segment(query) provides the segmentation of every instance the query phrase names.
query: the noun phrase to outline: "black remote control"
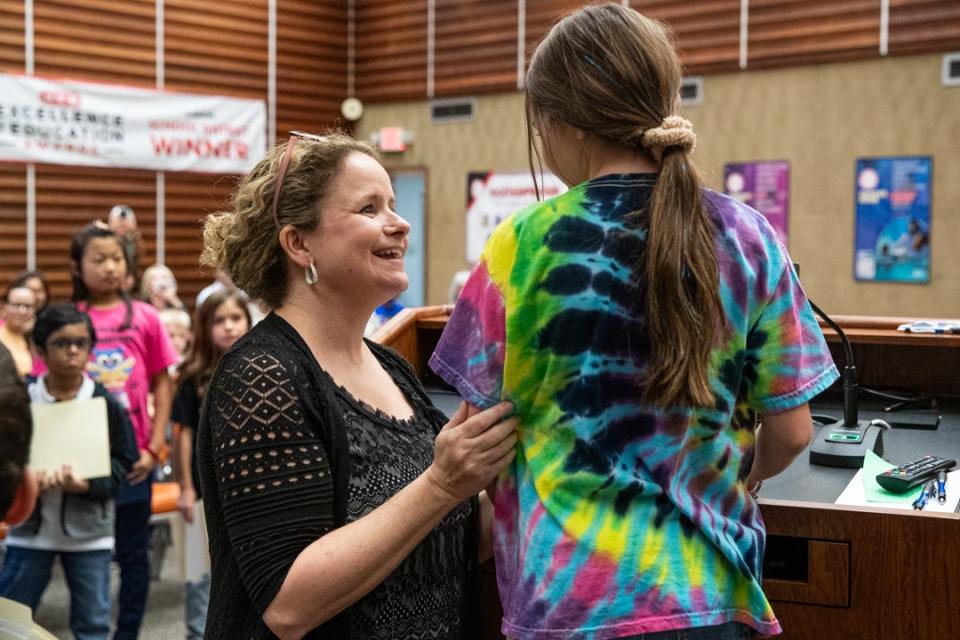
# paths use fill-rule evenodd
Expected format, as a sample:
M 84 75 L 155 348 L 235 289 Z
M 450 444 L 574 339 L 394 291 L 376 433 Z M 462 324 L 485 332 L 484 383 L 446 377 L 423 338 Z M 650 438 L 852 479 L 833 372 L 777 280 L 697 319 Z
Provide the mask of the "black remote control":
M 956 466 L 956 460 L 948 459 L 927 455 L 917 460 L 892 468 L 876 476 L 877 483 L 886 490 L 897 493 L 901 493 L 921 484 L 930 479 L 935 478 L 940 470 L 948 470 Z

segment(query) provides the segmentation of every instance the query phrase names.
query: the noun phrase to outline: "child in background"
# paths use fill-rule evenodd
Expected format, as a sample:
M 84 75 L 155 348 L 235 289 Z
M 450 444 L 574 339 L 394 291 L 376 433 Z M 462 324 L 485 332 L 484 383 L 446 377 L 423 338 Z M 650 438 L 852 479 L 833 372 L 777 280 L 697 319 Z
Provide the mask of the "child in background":
M 124 279 L 124 291 L 128 293 L 136 291 L 139 287 L 139 257 L 141 253 L 141 241 L 142 237 L 139 231 L 135 214 L 132 208 L 124 204 L 118 204 L 112 207 L 108 215 L 108 224 L 110 229 L 117 237 L 125 254 L 127 265 L 127 273 Z
M 193 336 L 194 348 L 180 368 L 180 378 L 172 412 L 172 419 L 179 428 L 179 437 L 175 445 L 175 475 L 181 484 L 178 508 L 188 526 L 185 546 L 201 545 L 200 553 L 206 561 L 205 571 L 200 575 L 190 567 L 186 567 L 186 612 L 187 640 L 199 640 L 203 636 L 209 590 L 209 564 L 198 473 L 194 454 L 199 414 L 208 383 L 221 357 L 251 326 L 247 297 L 237 289 L 228 288 L 211 293 L 198 308 Z M 193 549 L 187 548 L 184 553 L 187 558 L 194 556 Z
M 369 319 L 365 327 L 364 336 L 371 337 L 392 318 L 405 308 L 399 301 L 399 296 L 390 300 L 386 303 L 376 308 L 376 309 Z
M 187 356 L 193 343 L 190 314 L 182 309 L 165 309 L 159 312 L 159 316 L 170 339 L 179 357 L 175 367 L 171 367 L 171 377 L 176 384 L 177 380 L 178 369 Z
M 28 387 L 31 403 L 41 404 L 101 397 L 106 398 L 112 475 L 87 480 L 76 477 L 70 466 L 65 464 L 57 471 L 40 471 L 35 474 L 41 491 L 32 516 L 7 536 L 7 551 L 0 577 L 0 595 L 29 606 L 35 611 L 50 578 L 54 557 L 60 556 L 70 591 L 70 626 L 75 638 L 82 640 L 107 639 L 110 631 L 110 560 L 114 542 L 114 496 L 136 458 L 132 429 L 126 414 L 105 388 L 88 377 L 84 371 L 96 334 L 89 317 L 71 305 L 49 305 L 40 315 L 33 330 L 33 339 L 49 369 Z
M 167 367 L 177 362 L 177 356 L 154 308 L 145 303 L 130 300 L 124 287 L 129 271 L 128 259 L 118 237 L 102 223 L 93 223 L 80 230 L 73 238 L 70 250 L 74 301 L 89 314 L 99 341 L 92 352 L 86 371 L 97 381 L 104 385 L 127 411 L 135 433 L 139 457 L 122 484 L 116 500 L 116 558 L 120 566 L 119 610 L 114 640 L 132 640 L 137 637 L 145 609 L 150 579 L 148 548 L 151 507 L 151 474 L 164 444 L 172 397 L 172 387 Z M 152 419 L 148 412 L 148 396 L 152 392 L 155 409 Z
M 153 264 L 145 270 L 142 277 L 139 291 L 140 299 L 150 304 L 159 311 L 167 309 L 185 309 L 186 307 L 177 294 L 177 281 L 172 271 L 167 266 L 160 264 Z

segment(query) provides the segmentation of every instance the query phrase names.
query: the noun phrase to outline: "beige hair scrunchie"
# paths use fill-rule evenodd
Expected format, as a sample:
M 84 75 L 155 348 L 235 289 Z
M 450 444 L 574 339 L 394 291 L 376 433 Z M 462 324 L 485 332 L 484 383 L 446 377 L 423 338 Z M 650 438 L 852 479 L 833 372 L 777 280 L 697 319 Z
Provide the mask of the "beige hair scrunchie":
M 696 141 L 696 136 L 691 122 L 680 116 L 667 116 L 658 127 L 646 129 L 642 134 L 641 143 L 643 147 L 656 161 L 660 163 L 664 149 L 679 147 L 684 153 L 688 153 L 694 149 Z

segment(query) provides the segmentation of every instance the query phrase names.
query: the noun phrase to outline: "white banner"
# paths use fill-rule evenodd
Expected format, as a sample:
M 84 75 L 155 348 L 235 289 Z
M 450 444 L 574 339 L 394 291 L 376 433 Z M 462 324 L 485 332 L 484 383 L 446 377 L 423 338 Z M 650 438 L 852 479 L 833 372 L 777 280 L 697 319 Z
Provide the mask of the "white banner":
M 114 85 L 0 74 L 0 161 L 50 163 L 54 164 L 215 173 L 247 173 L 264 153 L 266 146 L 266 113 L 264 101 L 161 91 Z
M 537 201 L 533 179 L 530 173 L 489 172 L 485 173 L 473 172 L 468 174 L 467 183 L 468 192 L 467 225 L 467 259 L 471 264 L 477 262 L 490 235 L 499 224 L 511 214 Z M 566 192 L 567 188 L 560 179 L 553 174 L 545 171 L 542 175 L 542 184 L 538 175 L 541 198 L 545 200 Z

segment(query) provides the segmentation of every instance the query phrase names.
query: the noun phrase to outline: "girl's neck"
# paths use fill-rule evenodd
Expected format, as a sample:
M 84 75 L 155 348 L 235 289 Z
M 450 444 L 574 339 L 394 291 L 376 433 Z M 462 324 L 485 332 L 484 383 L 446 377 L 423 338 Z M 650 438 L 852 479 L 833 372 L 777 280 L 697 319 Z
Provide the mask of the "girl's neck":
M 90 294 L 87 300 L 89 308 L 111 308 L 123 302 L 123 297 L 118 291 L 105 294 Z
M 44 379 L 47 392 L 59 401 L 70 400 L 75 398 L 83 382 L 83 374 L 60 376 L 49 370 Z
M 645 173 L 654 173 L 658 172 L 658 167 L 643 155 L 632 151 L 622 151 L 617 148 L 605 154 L 599 154 L 591 160 L 588 170 L 589 179 L 594 179 L 605 175 L 618 174 Z

